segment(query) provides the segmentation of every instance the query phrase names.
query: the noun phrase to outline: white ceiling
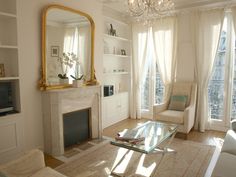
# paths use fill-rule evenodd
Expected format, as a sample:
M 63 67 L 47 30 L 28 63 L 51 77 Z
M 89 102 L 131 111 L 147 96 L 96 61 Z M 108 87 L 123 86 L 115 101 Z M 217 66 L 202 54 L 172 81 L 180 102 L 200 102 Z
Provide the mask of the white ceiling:
M 217 6 L 229 4 L 236 3 L 236 0 L 173 0 L 173 1 L 175 4 L 175 9 L 178 10 L 183 9 L 196 7 L 209 6 Z M 116 11 L 123 13 L 127 13 L 127 8 L 125 4 L 127 0 L 98 0 L 101 1 L 105 4 L 104 5 Z

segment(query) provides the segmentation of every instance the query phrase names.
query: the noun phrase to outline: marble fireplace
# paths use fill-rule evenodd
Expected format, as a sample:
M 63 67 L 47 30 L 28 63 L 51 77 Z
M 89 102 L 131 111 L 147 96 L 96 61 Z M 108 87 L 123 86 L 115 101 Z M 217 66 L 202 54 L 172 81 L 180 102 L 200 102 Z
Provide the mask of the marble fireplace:
M 102 138 L 101 113 L 101 86 L 83 86 L 85 87 L 63 89 L 59 90 L 51 90 L 43 92 L 43 108 L 44 130 L 44 151 L 54 156 L 60 156 L 64 154 L 64 146 L 63 123 L 63 115 L 69 113 L 86 109 L 90 109 L 90 126 L 91 138 Z

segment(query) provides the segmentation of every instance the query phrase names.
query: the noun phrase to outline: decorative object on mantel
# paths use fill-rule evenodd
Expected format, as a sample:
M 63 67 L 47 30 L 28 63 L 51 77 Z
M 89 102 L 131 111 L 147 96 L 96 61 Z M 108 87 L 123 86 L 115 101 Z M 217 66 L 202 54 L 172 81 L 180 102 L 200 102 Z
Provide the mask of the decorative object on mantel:
M 60 83 L 61 84 L 69 84 L 69 79 L 67 78 L 61 78 L 59 79 Z
M 0 77 L 5 77 L 5 73 L 4 64 L 0 64 Z
M 73 87 L 76 88 L 83 86 L 84 82 L 83 80 L 73 80 Z
M 113 25 L 111 23 L 110 26 L 109 35 L 114 36 L 116 36 L 116 31 L 117 30 L 113 29 Z
M 73 82 L 73 87 L 75 87 L 75 88 L 83 86 L 84 81 L 83 78 L 83 74 L 82 76 L 77 78 L 72 75 L 69 75 L 74 79 Z
M 174 8 L 174 4 L 172 0 L 141 0 L 143 1 L 137 0 L 126 0 L 128 1 L 128 5 L 129 11 L 131 16 L 136 17 L 139 21 L 139 19 L 148 21 L 156 17 L 164 16 L 170 14 L 170 13 Z

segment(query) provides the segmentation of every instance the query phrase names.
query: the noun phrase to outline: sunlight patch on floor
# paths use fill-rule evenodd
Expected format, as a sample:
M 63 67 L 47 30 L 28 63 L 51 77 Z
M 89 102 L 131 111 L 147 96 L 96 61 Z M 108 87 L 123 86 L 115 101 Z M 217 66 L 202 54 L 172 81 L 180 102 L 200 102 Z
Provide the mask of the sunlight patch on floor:
M 145 156 L 147 155 L 143 154 L 140 159 L 137 169 L 135 173 L 139 175 L 146 176 L 144 177 L 149 177 L 153 172 L 157 164 L 155 162 L 150 165 L 149 167 L 145 167 L 143 166 L 145 158 Z
M 213 141 L 213 143 L 217 148 L 221 149 L 223 145 L 224 141 L 224 139 L 220 138 L 218 138 L 214 137 L 212 141 Z
M 125 173 L 125 169 L 126 170 L 130 160 L 134 152 L 135 151 L 129 151 L 127 155 L 126 153 L 126 155 L 120 164 L 114 169 L 114 173 L 117 174 L 121 174 Z M 124 155 L 127 151 L 127 149 L 121 148 L 118 151 L 118 153 L 114 164 L 113 165 L 112 170 Z
M 105 161 L 100 161 L 102 162 L 99 162 L 94 166 L 97 167 L 102 165 L 107 162 Z
M 109 175 L 110 175 L 111 172 L 109 168 L 107 167 L 104 169 L 106 174 Z

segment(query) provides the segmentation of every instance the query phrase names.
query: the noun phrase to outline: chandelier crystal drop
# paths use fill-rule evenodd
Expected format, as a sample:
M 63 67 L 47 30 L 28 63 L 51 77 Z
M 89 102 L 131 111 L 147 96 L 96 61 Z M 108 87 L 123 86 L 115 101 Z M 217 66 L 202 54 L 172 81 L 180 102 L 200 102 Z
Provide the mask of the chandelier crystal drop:
M 174 2 L 173 4 L 172 0 L 126 0 L 128 1 L 128 5 L 129 11 L 131 16 L 136 17 L 140 17 L 147 20 L 148 19 L 154 18 L 160 16 L 168 15 L 174 8 Z

